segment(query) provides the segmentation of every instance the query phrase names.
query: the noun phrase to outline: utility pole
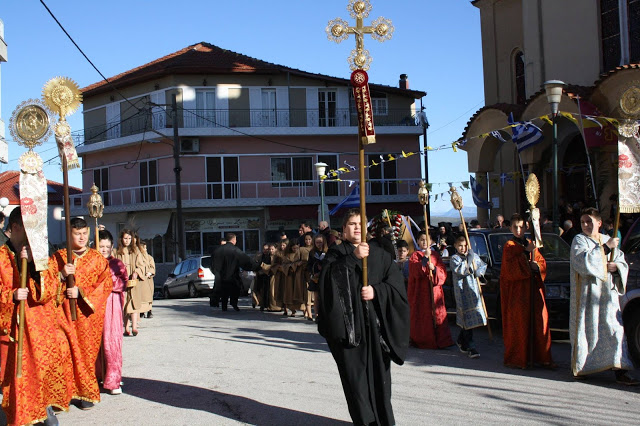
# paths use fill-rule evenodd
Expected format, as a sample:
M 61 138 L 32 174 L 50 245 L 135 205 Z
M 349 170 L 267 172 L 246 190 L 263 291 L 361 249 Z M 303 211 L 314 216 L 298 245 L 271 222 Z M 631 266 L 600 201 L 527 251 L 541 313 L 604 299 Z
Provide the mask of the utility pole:
M 174 167 L 176 191 L 177 227 L 178 255 L 181 261 L 185 259 L 185 236 L 183 222 L 181 183 L 180 147 L 177 106 L 176 95 L 173 93 L 172 98 L 173 126 L 173 147 Z

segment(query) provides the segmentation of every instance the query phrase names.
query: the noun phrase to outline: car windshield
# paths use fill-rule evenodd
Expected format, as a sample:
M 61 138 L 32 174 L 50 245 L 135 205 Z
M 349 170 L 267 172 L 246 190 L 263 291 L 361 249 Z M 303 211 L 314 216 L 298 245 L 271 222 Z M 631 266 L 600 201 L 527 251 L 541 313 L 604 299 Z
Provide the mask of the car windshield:
M 570 249 L 569 245 L 558 236 L 553 234 L 542 234 L 543 246 L 540 251 L 546 261 L 569 261 Z M 512 234 L 507 233 L 489 234 L 489 239 L 494 260 L 498 263 L 501 263 L 502 257 L 502 251 L 505 243 L 512 238 Z

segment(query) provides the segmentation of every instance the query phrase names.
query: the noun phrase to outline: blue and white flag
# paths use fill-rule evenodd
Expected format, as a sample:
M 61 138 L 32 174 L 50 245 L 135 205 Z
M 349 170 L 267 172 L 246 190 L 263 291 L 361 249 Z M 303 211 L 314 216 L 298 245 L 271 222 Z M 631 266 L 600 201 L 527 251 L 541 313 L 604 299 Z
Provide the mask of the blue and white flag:
M 544 135 L 540 128 L 536 126 L 531 122 L 516 122 L 512 119 L 514 114 L 510 113 L 508 120 L 509 125 L 515 125 L 512 129 L 513 136 L 512 138 L 517 147 L 519 153 L 523 150 L 535 145 L 543 141 Z
M 345 208 L 355 208 L 360 207 L 360 196 L 359 185 L 356 185 L 348 196 L 346 197 L 329 212 L 330 215 L 335 215 L 340 209 Z
M 496 130 L 492 131 L 489 133 L 495 138 L 499 140 L 504 143 L 506 143 L 507 142 L 502 135 L 500 131 Z
M 480 197 L 480 192 L 485 188 L 481 185 L 480 185 L 472 175 L 470 175 L 470 184 L 472 191 L 472 196 L 474 204 L 479 208 L 485 209 L 489 209 L 493 206 L 487 200 L 485 200 Z

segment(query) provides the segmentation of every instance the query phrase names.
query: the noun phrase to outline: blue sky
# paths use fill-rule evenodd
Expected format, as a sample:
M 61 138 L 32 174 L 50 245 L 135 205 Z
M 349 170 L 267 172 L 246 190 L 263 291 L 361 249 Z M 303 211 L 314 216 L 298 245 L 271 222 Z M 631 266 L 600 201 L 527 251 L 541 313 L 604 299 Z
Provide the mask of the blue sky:
M 348 0 L 311 1 L 307 0 L 247 0 L 243 2 L 186 0 L 180 2 L 160 0 L 114 0 L 107 2 L 68 0 L 44 0 L 47 5 L 89 58 L 105 76 L 110 77 L 201 41 L 267 61 L 312 72 L 347 78 L 350 73 L 346 59 L 356 43 L 351 39 L 340 44 L 329 42 L 324 31 L 329 20 L 339 17 L 351 22 L 347 9 Z M 479 10 L 467 0 L 423 0 L 407 3 L 384 0 L 372 0 L 373 9 L 365 24 L 380 16 L 391 19 L 395 27 L 393 39 L 382 44 L 367 37 L 364 44 L 374 58 L 368 75 L 373 83 L 397 86 L 400 73 L 409 75 L 410 88 L 427 92 L 424 102 L 430 123 L 427 140 L 431 147 L 449 145 L 460 137 L 470 116 L 484 104 Z M 29 98 L 39 98 L 45 82 L 55 76 L 67 76 L 83 87 L 102 79 L 72 44 L 38 0 L 3 0 L 0 17 L 4 22 L 9 61 L 1 65 L 2 117 L 7 125 L 12 112 L 19 103 Z M 468 180 L 466 153 L 449 149 L 429 152 L 430 182 L 445 184 L 433 186 L 433 194 L 446 192 L 447 183 Z M 7 127 L 6 136 L 9 141 L 9 165 L 0 165 L 0 171 L 17 170 L 17 158 L 26 150 L 12 141 Z M 45 161 L 57 156 L 53 138 L 36 149 Z M 44 168 L 48 179 L 62 181 L 58 160 Z M 69 119 L 73 131 L 82 129 L 82 114 L 81 110 Z M 81 172 L 77 169 L 70 172 L 70 183 L 81 187 Z M 446 211 L 451 207 L 448 201 L 432 203 L 432 211 Z M 465 206 L 471 205 L 470 192 L 464 191 Z

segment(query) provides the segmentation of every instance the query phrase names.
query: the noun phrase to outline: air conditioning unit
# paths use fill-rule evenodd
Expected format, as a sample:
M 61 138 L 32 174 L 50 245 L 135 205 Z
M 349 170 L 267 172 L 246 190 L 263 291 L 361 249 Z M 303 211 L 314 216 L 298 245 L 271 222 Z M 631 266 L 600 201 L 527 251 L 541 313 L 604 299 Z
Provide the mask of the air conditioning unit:
M 180 142 L 180 152 L 183 153 L 198 153 L 199 151 L 199 139 L 197 138 L 182 138 Z

